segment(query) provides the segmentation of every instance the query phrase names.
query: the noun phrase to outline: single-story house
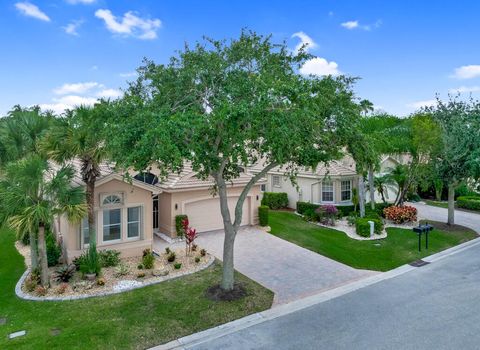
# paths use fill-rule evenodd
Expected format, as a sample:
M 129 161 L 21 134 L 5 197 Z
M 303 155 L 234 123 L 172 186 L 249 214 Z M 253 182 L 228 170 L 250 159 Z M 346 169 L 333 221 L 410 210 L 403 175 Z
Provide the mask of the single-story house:
M 180 174 L 172 174 L 162 183 L 157 176 L 159 170 L 154 167 L 146 173 L 132 173 L 133 179 L 129 181 L 106 164 L 101 166 L 101 176 L 96 180 L 95 195 L 95 207 L 97 242 L 98 249 L 114 249 L 120 251 L 124 257 L 141 255 L 143 249 L 152 248 L 154 234 L 162 234 L 172 238 L 176 237 L 175 216 L 182 214 L 188 215 L 190 225 L 200 233 L 224 228 L 220 209 L 219 198 L 212 195 L 213 179 L 199 180 L 195 172 L 187 163 Z M 88 245 L 89 237 L 87 217 L 79 224 L 73 224 L 63 216 L 56 220 L 55 230 L 59 235 L 68 261 L 81 254 Z M 261 201 L 261 185 L 265 183 L 261 181 L 249 191 L 243 207 L 242 225 L 255 225 L 258 221 L 258 207 Z M 246 183 L 250 180 L 252 175 L 248 173 L 242 173 L 240 177 L 231 182 L 227 190 L 229 205 L 232 215 L 238 198 Z M 75 160 L 72 165 L 78 170 L 74 185 L 84 186 L 79 170 L 81 164 Z

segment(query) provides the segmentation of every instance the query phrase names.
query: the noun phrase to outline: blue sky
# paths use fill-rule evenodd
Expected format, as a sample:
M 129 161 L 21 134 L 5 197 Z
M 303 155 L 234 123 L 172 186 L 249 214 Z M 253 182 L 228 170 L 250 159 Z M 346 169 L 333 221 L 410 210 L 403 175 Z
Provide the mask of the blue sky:
M 450 91 L 462 90 L 464 96 L 478 96 L 480 92 L 480 60 L 479 31 L 477 21 L 480 5 L 479 1 L 319 1 L 243 1 L 83 0 L 54 0 L 8 1 L 0 2 L 0 116 L 16 104 L 28 106 L 37 104 L 58 111 L 78 103 L 91 103 L 100 96 L 116 98 L 143 58 L 148 57 L 159 63 L 165 62 L 186 42 L 192 43 L 206 35 L 216 38 L 228 38 L 237 37 L 242 27 L 246 27 L 263 34 L 272 34 L 276 41 L 286 40 L 292 49 L 303 40 L 310 43 L 310 52 L 320 58 L 304 66 L 304 72 L 319 74 L 344 74 L 361 77 L 355 89 L 358 96 L 372 101 L 374 105 L 390 113 L 406 115 L 414 111 L 416 107 L 434 100 L 436 92 L 444 99 Z

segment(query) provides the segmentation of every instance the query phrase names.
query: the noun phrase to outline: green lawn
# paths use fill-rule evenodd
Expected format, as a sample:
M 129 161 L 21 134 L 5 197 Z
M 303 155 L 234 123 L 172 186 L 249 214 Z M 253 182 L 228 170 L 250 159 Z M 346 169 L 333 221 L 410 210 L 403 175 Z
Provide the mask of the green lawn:
M 433 223 L 438 229 L 433 230 L 429 236 L 429 249 L 425 251 L 423 242 L 422 252 L 418 252 L 418 237 L 412 230 L 393 228 L 386 229 L 389 236 L 385 239 L 370 241 L 359 241 L 349 238 L 345 233 L 332 229 L 320 227 L 314 224 L 305 221 L 300 217 L 290 212 L 280 211 L 270 211 L 269 222 L 272 234 L 335 260 L 356 268 L 382 271 L 386 271 L 440 251 L 478 237 L 475 232 L 467 228 L 456 226 L 445 233 L 446 225 L 438 223 Z
M 428 200 L 424 200 L 427 205 L 439 207 L 444 208 L 448 208 L 448 202 L 446 201 L 440 201 Z
M 237 280 L 242 281 L 248 292 L 248 296 L 240 300 L 232 302 L 212 302 L 204 297 L 206 288 L 220 281 L 222 266 L 218 263 L 207 269 L 189 276 L 109 297 L 100 297 L 76 301 L 54 302 L 39 302 L 25 301 L 17 298 L 14 292 L 15 284 L 25 269 L 23 258 L 14 247 L 14 236 L 12 232 L 0 229 L 0 318 L 7 317 L 7 325 L 0 325 L 0 349 L 141 349 L 162 343 L 254 313 L 270 308 L 273 300 L 273 293 L 237 272 Z M 12 340 L 7 339 L 8 333 L 25 329 L 28 335 Z M 51 329 L 60 329 L 61 333 L 55 336 L 51 335 Z

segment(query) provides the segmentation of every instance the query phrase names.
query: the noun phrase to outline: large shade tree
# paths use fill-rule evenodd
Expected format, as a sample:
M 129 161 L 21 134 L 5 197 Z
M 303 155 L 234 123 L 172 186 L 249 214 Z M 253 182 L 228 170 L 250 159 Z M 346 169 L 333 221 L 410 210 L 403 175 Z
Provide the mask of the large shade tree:
M 347 131 L 359 113 L 359 106 L 353 102 L 352 79 L 344 77 L 329 77 L 303 76 L 298 73 L 300 67 L 311 57 L 303 50 L 294 53 L 284 44 L 274 44 L 270 39 L 245 30 L 238 39 L 227 42 L 208 39 L 192 47 L 188 46 L 167 64 L 156 64 L 148 60 L 138 69 L 139 79 L 132 83 L 124 98 L 113 106 L 108 140 L 117 164 L 142 170 L 155 162 L 164 173 L 180 171 L 188 160 L 201 179 L 212 178 L 215 184 L 214 189 L 219 198 L 224 225 L 223 275 L 220 287 L 225 293 L 234 289 L 234 242 L 242 217 L 242 206 L 249 191 L 272 168 L 283 164 L 287 176 L 295 174 L 299 166 L 313 166 L 339 156 Z M 253 163 L 258 163 L 263 167 L 244 187 L 232 213 L 227 204 L 228 184 Z
M 68 163 L 69 161 L 76 160 L 80 161 L 80 171 L 83 181 L 86 186 L 85 196 L 88 207 L 88 219 L 89 243 L 96 243 L 95 221 L 94 210 L 94 200 L 95 184 L 97 179 L 100 175 L 100 167 L 101 163 L 107 160 L 107 153 L 103 137 L 105 108 L 106 104 L 102 102 L 93 107 L 85 106 L 79 106 L 72 110 L 68 110 L 65 115 L 60 119 L 58 124 L 48 132 L 41 142 L 41 149 L 46 152 L 49 157 L 60 164 Z
M 454 203 L 455 189 L 463 182 L 467 182 L 471 179 L 478 179 L 480 176 L 480 102 L 471 100 L 469 101 L 462 101 L 452 97 L 447 103 L 437 99 L 437 105 L 425 109 L 425 113 L 430 113 L 433 119 L 439 126 L 441 130 L 441 149 L 435 151 L 431 161 L 435 163 L 439 178 L 445 182 L 448 186 L 448 216 L 447 223 L 453 225 L 454 223 Z
M 71 187 L 71 182 L 75 171 L 69 167 L 63 167 L 58 170 L 54 170 L 49 166 L 48 162 L 38 155 L 32 154 L 23 159 L 8 164 L 0 180 L 0 224 L 7 224 L 16 231 L 18 237 L 26 233 L 36 233 L 38 237 L 38 251 L 41 285 L 48 287 L 49 281 L 45 235 L 45 230 L 53 224 L 54 215 L 65 215 L 72 222 L 78 222 L 86 213 L 86 207 L 84 203 L 84 194 L 82 189 Z M 32 244 L 30 249 L 35 249 Z

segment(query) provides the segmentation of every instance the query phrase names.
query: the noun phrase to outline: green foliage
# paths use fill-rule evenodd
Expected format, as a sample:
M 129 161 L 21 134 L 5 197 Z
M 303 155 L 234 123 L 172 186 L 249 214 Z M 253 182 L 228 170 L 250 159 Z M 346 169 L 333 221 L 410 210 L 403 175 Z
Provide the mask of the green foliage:
M 480 195 L 475 195 L 477 196 L 462 196 L 458 197 L 456 203 L 458 208 L 468 209 L 471 210 L 480 211 Z
M 303 202 L 299 201 L 296 205 L 297 210 L 296 208 L 297 213 L 302 214 L 302 216 L 305 212 L 306 211 L 310 209 L 310 210 L 314 212 L 320 205 L 314 204 L 307 202 Z
M 467 196 L 478 196 L 479 194 L 472 189 L 467 184 L 463 183 L 462 184 L 458 186 L 455 190 L 455 198 Z
M 142 263 L 145 269 L 152 269 L 154 266 L 155 261 L 155 257 L 153 253 L 150 249 L 147 249 L 143 251 Z
M 100 258 L 96 248 L 96 243 L 90 243 L 88 250 L 84 253 L 84 257 L 80 259 L 80 271 L 84 274 L 94 274 L 99 275 L 102 267 L 100 262 Z
M 175 269 L 180 269 L 182 265 L 181 263 L 176 263 L 173 265 Z
M 103 268 L 104 267 L 113 267 L 117 266 L 120 262 L 120 252 L 115 250 L 103 250 L 99 251 L 100 262 Z
M 370 226 L 369 221 L 375 222 L 374 223 L 374 233 L 377 234 L 381 234 L 383 230 L 383 223 L 381 219 L 369 217 L 364 217 L 366 218 L 357 218 L 355 222 L 356 232 L 359 235 L 363 237 L 370 237 Z
M 188 219 L 188 216 L 183 214 L 179 215 L 176 215 L 175 218 L 175 224 L 177 237 L 184 237 L 185 235 L 185 231 L 183 225 L 183 221 L 186 219 Z
M 57 243 L 53 234 L 49 231 L 47 231 L 46 236 L 46 237 L 47 259 L 49 267 L 54 266 L 58 264 L 58 261 L 61 255 L 61 248 Z
M 55 276 L 54 276 L 56 281 L 63 282 L 67 282 L 72 278 L 75 273 L 76 269 L 76 267 L 73 263 L 68 265 L 64 265 L 59 267 L 56 271 Z
M 288 197 L 287 193 L 279 192 L 265 192 L 264 191 L 263 196 L 261 203 L 262 205 L 267 206 L 271 209 L 275 210 L 288 207 Z
M 200 262 L 200 257 L 195 257 L 195 262 L 198 263 Z
M 355 206 L 353 205 L 347 205 L 343 206 L 340 205 L 336 207 L 338 209 L 339 215 L 339 216 L 343 217 L 348 216 L 355 212 Z
M 310 207 L 311 208 L 306 208 L 303 214 L 303 218 L 307 221 L 311 221 L 318 222 L 319 220 L 319 216 L 316 211 Z
M 265 205 L 261 205 L 258 209 L 259 217 L 259 222 L 260 226 L 268 226 L 268 219 L 269 211 L 269 207 Z
M 176 258 L 176 253 L 172 251 L 167 255 L 167 261 L 170 262 L 174 262 Z
M 390 203 L 376 203 L 375 208 L 373 210 L 369 207 L 366 208 L 366 216 L 370 216 L 377 217 L 379 218 L 384 217 L 384 209 L 389 207 L 393 205 Z

